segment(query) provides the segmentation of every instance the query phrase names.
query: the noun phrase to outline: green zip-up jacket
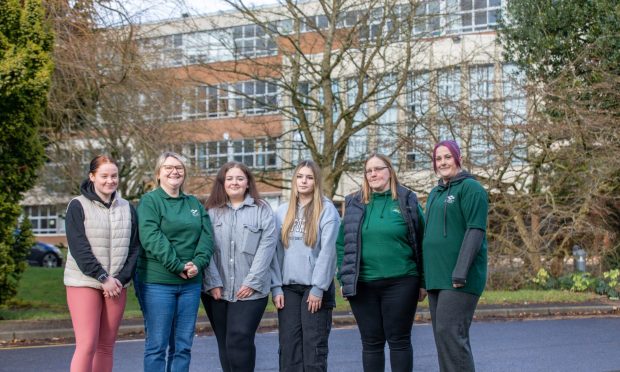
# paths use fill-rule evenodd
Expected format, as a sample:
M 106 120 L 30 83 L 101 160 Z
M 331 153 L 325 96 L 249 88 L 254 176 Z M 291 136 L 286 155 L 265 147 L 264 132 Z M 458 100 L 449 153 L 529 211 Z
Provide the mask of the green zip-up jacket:
M 201 283 L 202 277 L 199 275 L 191 279 L 183 279 L 179 275 L 184 269 L 185 263 L 192 261 L 201 272 L 208 265 L 213 252 L 213 239 L 212 228 L 208 213 L 195 197 L 182 193 L 177 197 L 171 197 L 160 187 L 143 196 L 137 208 L 140 240 L 142 247 L 138 261 L 138 275 L 141 281 L 147 283 L 170 284 Z

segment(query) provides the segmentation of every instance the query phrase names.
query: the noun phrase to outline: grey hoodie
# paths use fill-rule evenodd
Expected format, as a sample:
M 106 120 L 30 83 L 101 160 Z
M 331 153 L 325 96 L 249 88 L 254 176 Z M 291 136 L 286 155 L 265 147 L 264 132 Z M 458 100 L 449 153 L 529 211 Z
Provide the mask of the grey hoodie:
M 323 292 L 328 290 L 333 281 L 336 268 L 336 242 L 340 221 L 338 213 L 332 202 L 328 198 L 323 198 L 323 210 L 320 217 L 318 237 L 314 247 L 308 247 L 304 242 L 303 207 L 298 208 L 297 215 L 289 240 L 289 245 L 285 248 L 281 240 L 281 228 L 288 209 L 288 203 L 279 206 L 276 212 L 276 230 L 278 238 L 276 257 L 271 267 L 272 287 L 272 296 L 282 295 L 282 285 L 297 284 L 312 286 L 310 293 L 319 298 L 323 298 Z

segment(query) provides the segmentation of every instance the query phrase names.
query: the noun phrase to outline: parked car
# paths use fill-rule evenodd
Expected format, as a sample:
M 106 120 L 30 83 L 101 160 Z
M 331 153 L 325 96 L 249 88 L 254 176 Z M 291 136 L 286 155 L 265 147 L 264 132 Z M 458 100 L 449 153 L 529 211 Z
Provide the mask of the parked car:
M 62 253 L 60 249 L 53 245 L 41 242 L 36 242 L 32 247 L 29 257 L 27 259 L 29 264 L 33 266 L 40 266 L 49 268 L 58 267 L 62 267 L 63 257 Z

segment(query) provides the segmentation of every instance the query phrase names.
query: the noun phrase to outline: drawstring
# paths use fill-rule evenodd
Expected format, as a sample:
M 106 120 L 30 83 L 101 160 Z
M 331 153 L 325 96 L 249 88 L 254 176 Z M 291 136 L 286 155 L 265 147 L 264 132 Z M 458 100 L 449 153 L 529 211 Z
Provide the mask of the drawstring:
M 384 217 L 384 212 L 387 206 L 388 202 L 388 196 L 384 195 L 379 195 L 383 197 L 384 197 L 384 203 L 381 211 L 380 218 L 383 219 Z M 369 211 L 367 215 L 369 217 L 371 216 L 374 208 L 375 195 L 373 195 L 371 200 L 370 205 Z M 370 218 L 368 218 L 367 220 L 366 218 L 365 230 L 368 230 L 369 226 Z
M 380 218 L 383 219 L 384 215 L 384 211 L 386 207 L 388 201 L 388 197 L 385 197 L 384 195 L 384 203 L 381 213 Z
M 448 187 L 446 199 L 444 200 L 443 217 L 443 223 L 444 221 L 443 230 L 443 236 L 447 238 L 447 204 L 450 196 L 451 184 L 451 179 L 448 183 Z

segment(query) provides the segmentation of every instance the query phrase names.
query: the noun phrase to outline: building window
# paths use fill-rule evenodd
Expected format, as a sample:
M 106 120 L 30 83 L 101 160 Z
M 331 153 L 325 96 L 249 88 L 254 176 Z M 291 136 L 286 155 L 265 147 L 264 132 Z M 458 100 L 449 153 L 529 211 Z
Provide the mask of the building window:
M 430 72 L 417 72 L 411 76 L 408 82 L 407 97 L 407 102 L 409 119 L 407 129 L 407 140 L 408 138 L 406 165 L 407 169 L 427 169 L 430 165 L 429 154 L 432 147 L 432 136 L 430 130 L 430 121 L 431 77 Z
M 459 68 L 443 70 L 438 72 L 437 81 L 437 114 L 438 136 L 439 140 L 452 139 L 458 139 L 460 126 L 458 116 L 461 98 L 461 73 Z
M 482 65 L 470 67 L 469 101 L 471 110 L 470 114 L 472 118 L 472 127 L 471 140 L 469 144 L 469 156 L 472 162 L 477 165 L 485 165 L 492 161 L 491 144 L 492 133 L 491 132 L 492 110 L 492 105 L 494 90 L 494 66 L 490 65 Z
M 415 21 L 414 34 L 421 36 L 435 36 L 440 34 L 441 28 L 441 15 L 440 0 L 433 0 L 421 2 L 415 7 Z
M 58 210 L 64 210 L 54 205 L 40 205 L 38 206 L 25 206 L 24 209 L 25 216 L 29 219 L 32 225 L 32 230 L 34 234 L 53 234 L 64 233 L 64 219 L 58 214 Z
M 395 97 L 397 83 L 395 75 L 387 75 L 382 78 L 379 84 L 377 95 L 376 106 L 376 111 L 386 110 L 377 120 L 376 143 L 376 150 L 390 157 L 395 167 L 399 165 L 398 152 L 399 135 L 398 130 L 398 113 L 397 100 L 390 101 Z
M 347 149 L 347 158 L 350 160 L 361 160 L 368 155 L 368 128 L 366 127 L 357 130 L 349 139 Z M 354 105 L 355 103 L 358 92 L 358 84 L 356 79 L 349 79 L 347 82 L 346 98 L 348 107 Z M 363 103 L 354 116 L 352 128 L 358 128 L 361 124 L 363 122 L 367 120 L 369 115 L 367 103 Z M 366 87 L 364 86 L 361 91 L 366 91 Z
M 237 161 L 243 163 L 249 167 L 255 169 L 274 169 L 277 165 L 277 161 L 275 144 L 275 140 L 267 138 L 256 138 L 250 139 L 213 141 L 202 143 L 188 144 L 184 146 L 184 153 L 191 161 L 194 166 L 200 171 L 215 172 L 228 161 Z
M 302 21 L 301 26 L 301 32 L 314 32 L 320 30 L 329 28 L 329 23 L 328 18 L 324 15 L 315 15 L 313 16 L 306 16 L 304 20 Z
M 273 55 L 277 53 L 277 49 L 275 41 L 265 31 L 264 26 L 260 25 L 248 24 L 250 25 L 237 26 L 232 28 L 232 35 L 235 55 L 247 57 L 255 57 Z
M 308 148 L 307 143 L 305 136 L 302 131 L 296 130 L 293 134 L 291 153 L 291 160 L 293 164 L 298 164 L 303 160 L 311 158 L 311 154 Z
M 432 134 L 428 128 L 423 123 L 412 123 L 407 126 L 407 137 L 409 141 L 407 144 L 406 160 L 404 165 L 406 169 L 427 170 L 432 169 L 431 152 L 433 147 Z
M 461 32 L 466 32 L 479 31 L 496 28 L 501 9 L 501 0 L 460 0 L 460 23 Z
M 274 83 L 262 81 L 247 81 L 234 84 L 235 105 L 234 110 L 238 112 L 242 112 L 246 114 L 259 114 L 276 111 L 277 109 L 277 85 Z
M 228 116 L 230 113 L 229 96 L 228 87 L 225 83 L 217 86 L 210 86 L 206 87 L 206 112 L 208 117 L 219 117 Z

